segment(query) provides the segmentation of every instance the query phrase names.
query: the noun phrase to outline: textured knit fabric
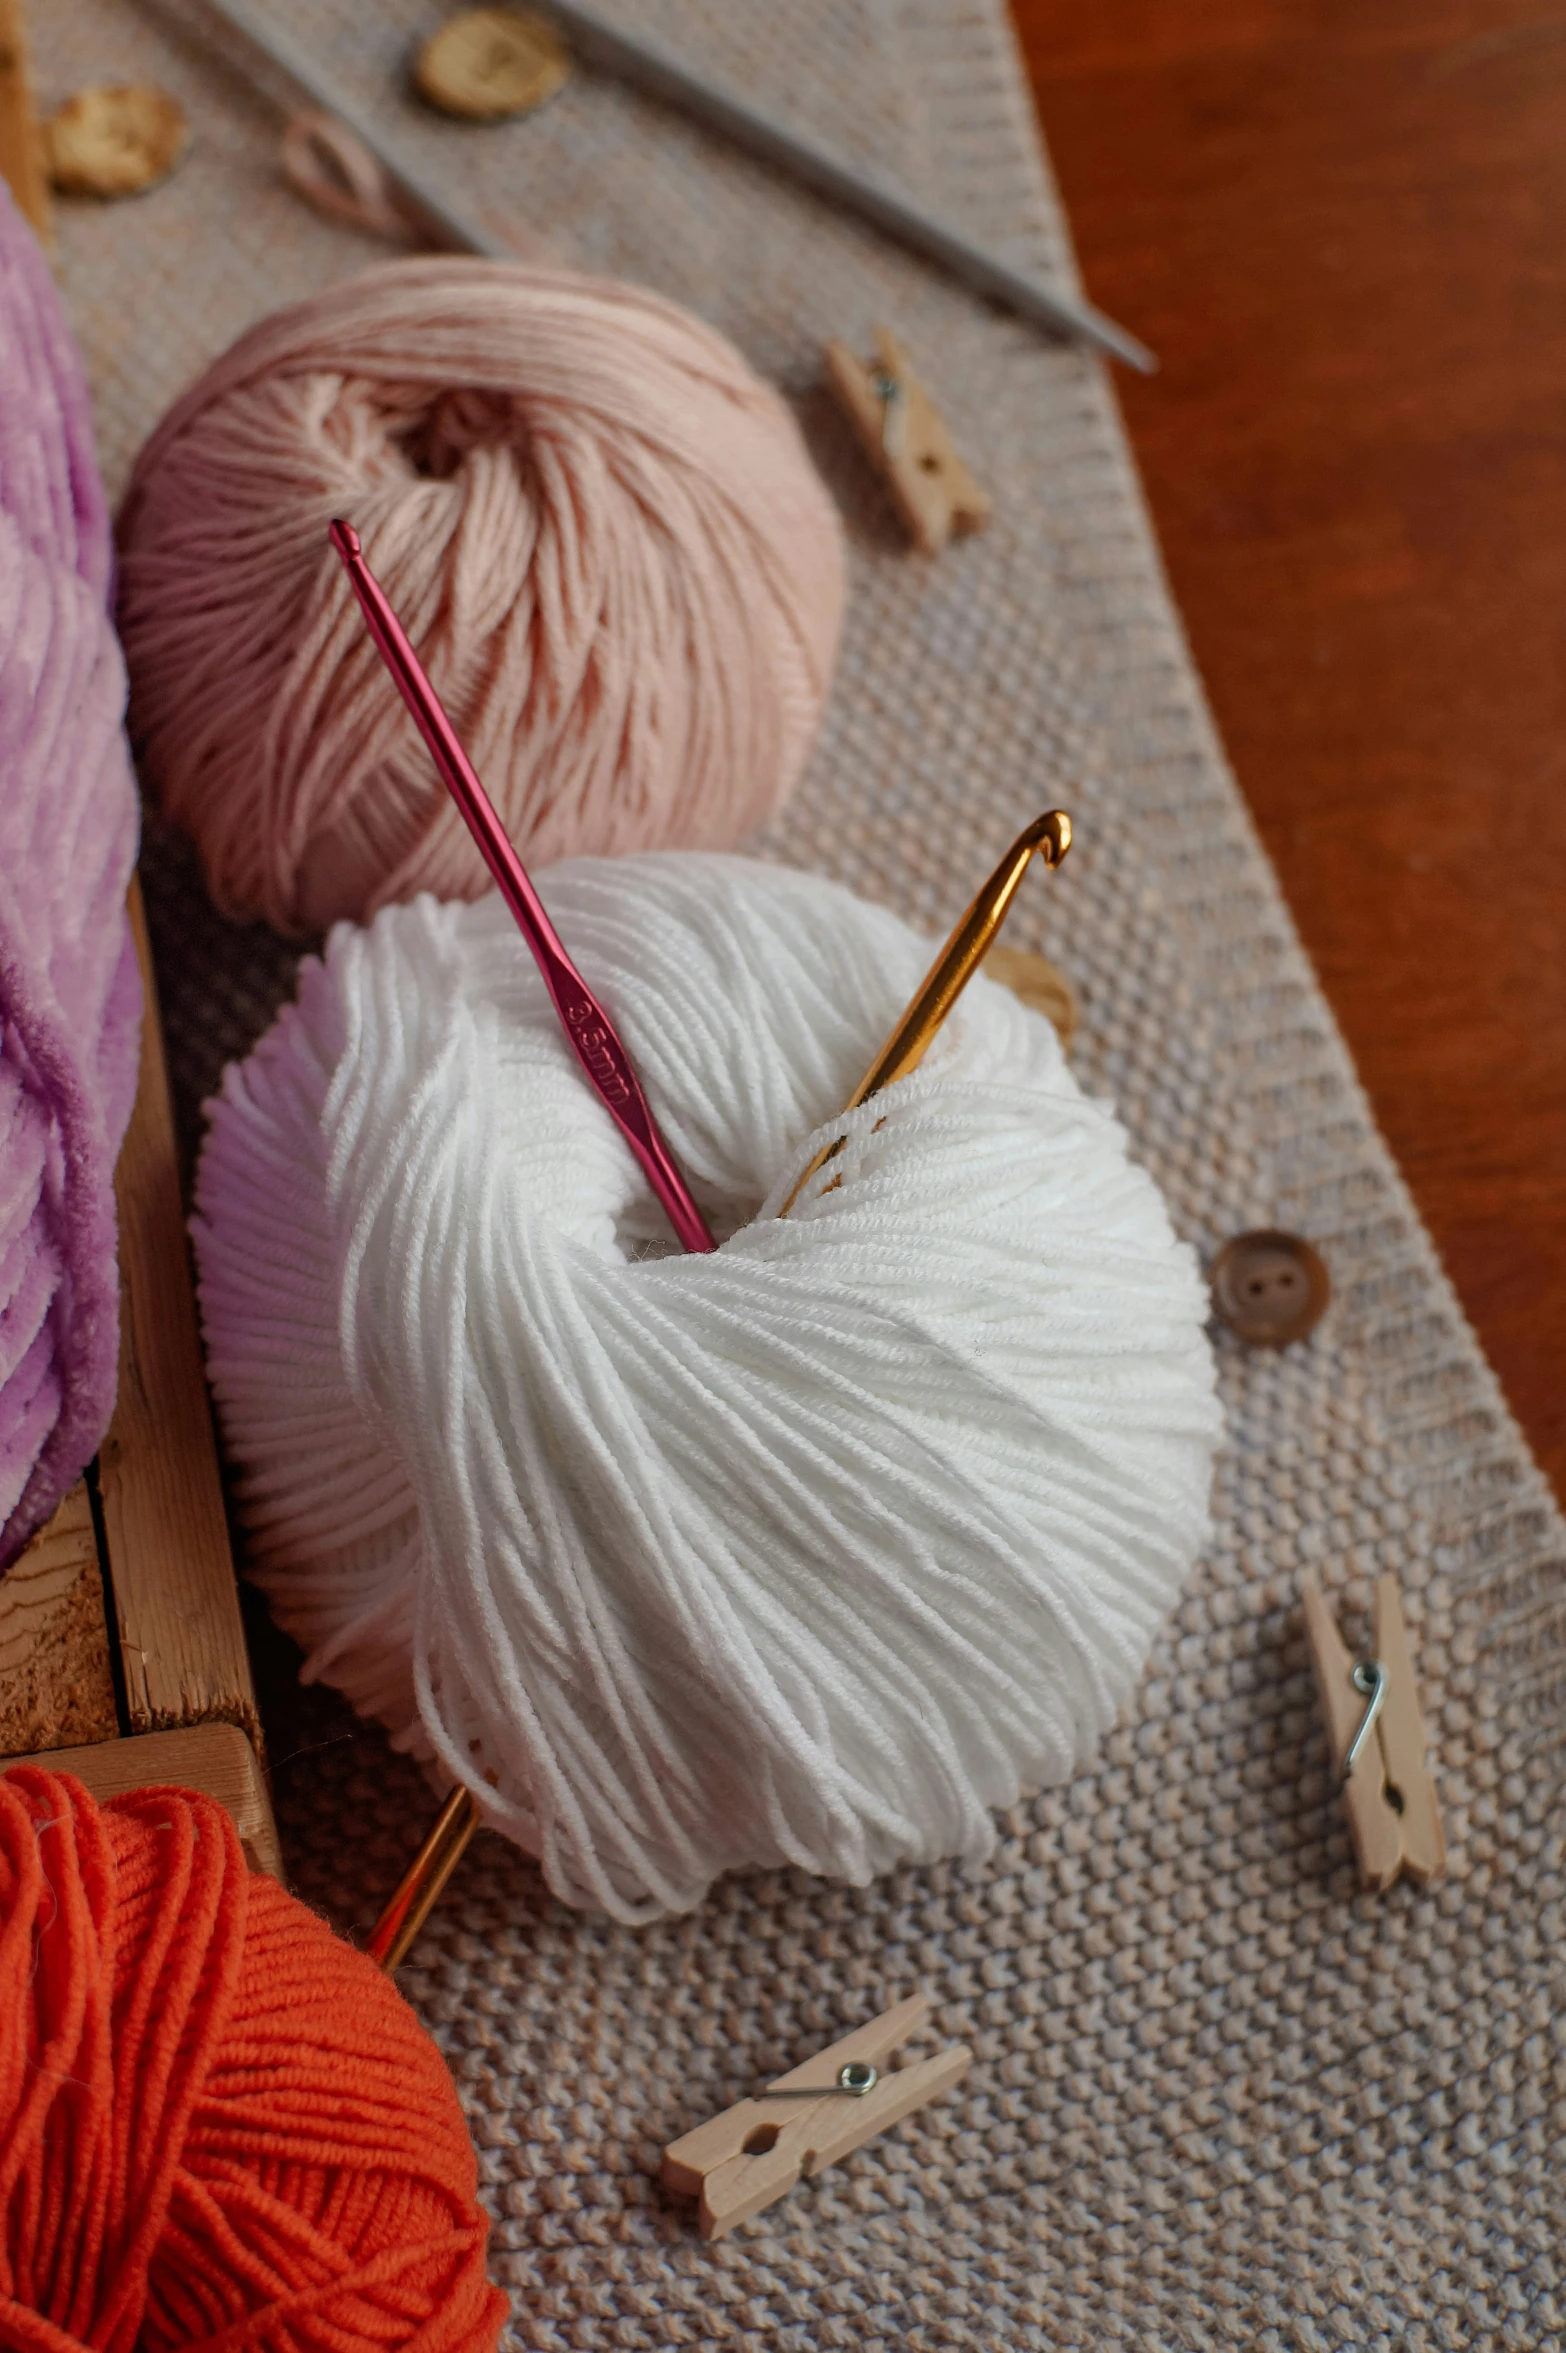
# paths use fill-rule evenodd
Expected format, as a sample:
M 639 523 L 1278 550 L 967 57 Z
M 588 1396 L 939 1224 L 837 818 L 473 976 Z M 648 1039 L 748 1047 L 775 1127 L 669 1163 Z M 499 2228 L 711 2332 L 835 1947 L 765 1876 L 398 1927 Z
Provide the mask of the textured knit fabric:
M 823 743 L 770 852 L 832 873 L 934 931 L 950 921 L 1021 821 L 1058 799 L 1079 828 L 1062 875 L 1022 895 L 1007 936 L 1064 964 L 1084 1003 L 1075 1069 L 1114 1100 L 1185 1233 L 1206 1252 L 1237 1227 L 1277 1221 L 1309 1232 L 1331 1261 L 1338 1301 L 1311 1343 L 1274 1357 L 1218 1335 L 1230 1444 L 1219 1465 L 1216 1536 L 1121 1727 L 1073 1786 L 1016 1808 L 990 1863 L 905 1872 L 857 1894 L 781 1874 L 723 1881 L 694 1916 L 647 1931 L 611 1929 L 548 1904 L 535 1872 L 498 1839 L 474 1847 L 402 1979 L 452 2060 L 476 2136 L 516 2347 L 666 2353 L 669 2347 L 1028 2350 L 1547 2347 L 1566 2341 L 1559 2248 L 1566 2231 L 1559 1747 L 1563 1531 L 1384 1150 L 1223 761 L 1165 589 L 1105 375 L 636 95 L 583 74 L 535 117 L 478 131 L 415 110 L 401 95 L 409 45 L 439 14 L 408 1 L 269 0 L 271 11 L 476 210 L 542 231 L 563 261 L 636 277 L 698 308 L 790 395 L 850 529 L 850 615 Z M 107 74 L 161 79 L 191 108 L 197 140 L 181 175 L 136 204 L 66 216 L 62 263 L 116 483 L 163 406 L 252 317 L 371 260 L 376 249 L 304 211 L 276 173 L 278 115 L 205 46 L 155 29 L 196 8 L 77 0 L 36 14 L 47 90 Z M 1005 23 L 994 0 L 636 0 L 636 18 L 1065 284 L 1072 267 Z M 967 2084 L 714 2248 L 655 2184 L 660 2144 L 922 1983 L 940 2036 L 974 2045 Z M 1374 1571 L 1395 1569 L 1406 1593 L 1453 1862 L 1444 1887 L 1359 1896 L 1299 1630 L 1298 1578 L 1311 1565 L 1355 1636 Z M 264 1657 L 284 1840 L 300 1888 L 362 1928 L 415 1844 L 430 1802 L 414 1770 Z M 820 386 L 821 344 L 894 323 L 998 506 L 990 533 L 918 562 Z M 148 869 L 186 1141 L 224 1057 L 246 1050 L 292 984 L 292 955 L 263 932 L 218 924 L 183 860 L 158 844 Z
M 112 551 L 81 362 L 39 244 L 0 183 L 0 1572 L 54 1508 L 97 1448 L 113 1405 L 119 1348 L 113 1167 L 135 1086 L 141 988 L 124 904 L 138 834 L 135 789 L 123 732 L 124 672 L 107 613 Z

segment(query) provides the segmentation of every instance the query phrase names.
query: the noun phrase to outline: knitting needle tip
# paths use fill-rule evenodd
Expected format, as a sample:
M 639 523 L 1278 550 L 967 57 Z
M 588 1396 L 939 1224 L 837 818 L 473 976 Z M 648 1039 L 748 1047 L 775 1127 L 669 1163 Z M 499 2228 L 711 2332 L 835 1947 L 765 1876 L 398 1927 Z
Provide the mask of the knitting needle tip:
M 329 527 L 329 537 L 332 545 L 341 558 L 346 562 L 362 557 L 362 545 L 358 532 L 345 518 L 334 518 Z

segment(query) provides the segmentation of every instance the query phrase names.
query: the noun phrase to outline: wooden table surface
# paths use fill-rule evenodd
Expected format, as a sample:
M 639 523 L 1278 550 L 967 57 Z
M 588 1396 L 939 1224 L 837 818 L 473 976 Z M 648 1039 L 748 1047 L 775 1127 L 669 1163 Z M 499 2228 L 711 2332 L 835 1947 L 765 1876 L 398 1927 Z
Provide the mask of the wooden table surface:
M 1566 14 L 1537 0 L 1013 0 L 1019 32 L 1092 299 L 1157 350 L 1162 372 L 1148 382 L 1118 370 L 1120 393 L 1180 608 L 1239 778 L 1381 1121 L 1472 1320 L 1557 1494 L 1566 1492 L 1566 1407 L 1559 1363 L 1566 1320 L 1566 967 L 1561 918 L 1566 839 Z

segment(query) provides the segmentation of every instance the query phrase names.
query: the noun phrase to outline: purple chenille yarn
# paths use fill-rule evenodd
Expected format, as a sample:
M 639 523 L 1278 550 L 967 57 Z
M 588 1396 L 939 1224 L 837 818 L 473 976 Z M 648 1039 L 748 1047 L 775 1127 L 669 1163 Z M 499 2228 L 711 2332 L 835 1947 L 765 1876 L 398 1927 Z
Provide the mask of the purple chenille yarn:
M 119 1318 L 113 1166 L 135 1093 L 142 994 L 125 902 L 138 839 L 138 804 L 123 723 L 126 678 L 110 619 L 112 544 L 81 358 L 38 244 L 0 182 L 0 1572 L 51 1514 L 103 1439 L 115 1396 Z

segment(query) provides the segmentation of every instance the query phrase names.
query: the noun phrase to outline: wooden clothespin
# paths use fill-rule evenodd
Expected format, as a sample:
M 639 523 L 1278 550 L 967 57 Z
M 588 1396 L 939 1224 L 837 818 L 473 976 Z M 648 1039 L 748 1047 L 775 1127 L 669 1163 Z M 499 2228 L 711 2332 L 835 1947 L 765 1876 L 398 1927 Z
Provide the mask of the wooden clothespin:
M 1332 1752 L 1357 1853 L 1362 1885 L 1379 1890 L 1390 1887 L 1402 1871 L 1423 1885 L 1441 1877 L 1446 1867 L 1445 1841 L 1435 1791 L 1426 1766 L 1426 1739 L 1397 1581 L 1386 1574 L 1377 1580 L 1374 1601 L 1374 1658 L 1356 1662 L 1347 1649 L 1316 1581 L 1308 1577 L 1302 1584 L 1304 1617 Z
M 939 553 L 953 535 L 982 531 L 992 517 L 992 503 L 956 449 L 943 417 L 912 371 L 904 350 L 887 327 L 875 328 L 876 360 L 863 364 L 838 340 L 827 344 L 828 378 L 871 462 L 881 474 L 913 539 L 924 553 Z
M 761 2095 L 741 2101 L 665 2147 L 660 2175 L 666 2189 L 699 2197 L 702 2236 L 716 2239 L 787 2194 L 803 2176 L 812 2178 L 962 2079 L 972 2060 L 967 2046 L 955 2045 L 895 2072 L 883 2073 L 883 2064 L 927 2016 L 928 1997 L 917 1993 L 774 2081 Z

